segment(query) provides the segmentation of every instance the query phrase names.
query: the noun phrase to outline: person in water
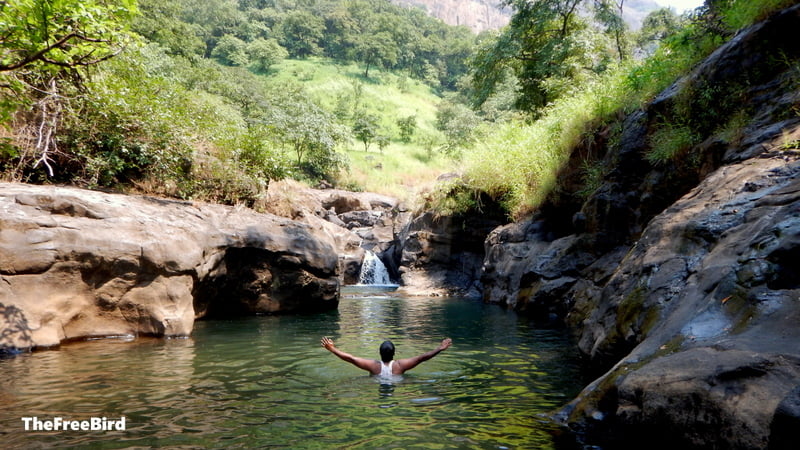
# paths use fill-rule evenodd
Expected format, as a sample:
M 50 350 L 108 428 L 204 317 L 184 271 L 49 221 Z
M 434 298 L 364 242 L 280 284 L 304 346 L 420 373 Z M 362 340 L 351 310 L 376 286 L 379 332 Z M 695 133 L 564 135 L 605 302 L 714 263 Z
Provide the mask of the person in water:
M 321 345 L 326 349 L 341 359 L 352 364 L 361 369 L 368 371 L 373 375 L 389 376 L 392 375 L 400 375 L 421 363 L 430 359 L 451 346 L 452 342 L 450 338 L 444 339 L 436 349 L 411 358 L 394 360 L 395 348 L 392 342 L 387 340 L 382 343 L 379 349 L 381 361 L 357 357 L 338 349 L 330 338 L 324 336 L 321 340 Z

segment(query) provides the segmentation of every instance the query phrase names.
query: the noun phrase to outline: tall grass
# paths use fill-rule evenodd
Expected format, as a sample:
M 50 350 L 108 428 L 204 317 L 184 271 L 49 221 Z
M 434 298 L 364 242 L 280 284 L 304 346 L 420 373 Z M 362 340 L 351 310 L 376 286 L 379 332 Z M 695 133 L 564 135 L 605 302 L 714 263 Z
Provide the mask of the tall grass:
M 392 196 L 407 202 L 410 207 L 416 207 L 422 193 L 433 189 L 437 179 L 441 174 L 453 171 L 454 161 L 446 155 L 438 152 L 431 154 L 416 145 L 393 142 L 382 153 L 376 149 L 366 152 L 361 148 L 354 147 L 346 151 L 349 164 L 349 169 L 340 175 L 339 183 L 342 187 L 379 193 Z
M 627 68 L 621 67 L 589 83 L 582 89 L 562 98 L 545 109 L 540 118 L 531 124 L 518 120 L 501 125 L 497 131 L 473 150 L 466 153 L 464 158 L 465 176 L 474 188 L 485 191 L 500 201 L 512 216 L 520 216 L 541 204 L 547 194 L 555 184 L 558 171 L 568 159 L 572 150 L 583 138 L 590 129 L 612 119 L 618 111 L 633 103 L 628 91 Z
M 789 7 L 797 3 L 797 0 L 729 0 L 722 6 L 720 14 L 723 22 L 727 28 L 734 31 L 750 25 L 764 19 L 771 13 L 778 10 Z
M 438 135 L 435 124 L 437 107 L 441 99 L 428 85 L 399 73 L 372 70 L 368 79 L 363 76 L 363 67 L 357 63 L 343 64 L 320 58 L 311 58 L 304 60 L 286 60 L 275 66 L 269 81 L 280 84 L 295 83 L 302 85 L 303 89 L 328 111 L 334 111 L 339 119 L 345 123 L 352 122 L 358 113 L 378 117 L 379 133 L 389 138 L 390 144 L 382 150 L 374 142 L 366 152 L 362 143 L 353 140 L 337 149 L 346 156 L 348 168 L 340 174 L 337 182 L 341 187 L 390 195 L 409 202 L 415 201 L 419 193 L 432 188 L 440 174 L 453 170 L 454 163 L 452 159 L 430 148 L 425 140 Z M 401 142 L 397 120 L 415 115 L 417 127 L 410 143 Z
M 397 133 L 396 120 L 416 114 L 418 126 L 421 130 L 433 130 L 436 117 L 436 108 L 440 99 L 430 86 L 399 73 L 384 71 L 372 71 L 369 79 L 363 76 L 363 66 L 357 63 L 343 64 L 323 58 L 309 58 L 302 60 L 285 60 L 274 67 L 274 74 L 270 76 L 270 81 L 279 84 L 296 83 L 302 85 L 305 92 L 312 96 L 328 111 L 334 111 L 341 120 L 351 120 L 356 113 L 364 113 L 374 115 L 380 118 L 379 124 L 383 132 L 393 138 Z
M 536 121 L 529 123 L 518 120 L 504 124 L 480 145 L 464 155 L 464 172 L 472 189 L 485 191 L 502 202 L 511 217 L 523 216 L 540 205 L 557 182 L 557 175 L 585 134 L 622 117 L 628 112 L 651 100 L 724 42 L 724 37 L 705 29 L 702 22 L 694 22 L 664 43 L 654 55 L 643 61 L 626 64 L 609 71 L 559 99 L 544 110 Z M 772 12 L 794 4 L 797 0 L 730 0 L 719 9 L 719 15 L 730 33 L 764 18 Z M 684 153 L 697 139 L 685 126 L 667 126 L 651 139 L 654 149 L 647 157 L 655 165 Z

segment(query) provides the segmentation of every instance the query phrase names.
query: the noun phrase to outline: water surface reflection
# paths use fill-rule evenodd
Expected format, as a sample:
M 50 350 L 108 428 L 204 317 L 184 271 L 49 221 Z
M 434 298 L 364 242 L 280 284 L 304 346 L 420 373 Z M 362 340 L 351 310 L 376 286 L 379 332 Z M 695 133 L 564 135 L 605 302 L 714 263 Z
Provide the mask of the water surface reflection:
M 538 329 L 512 312 L 466 300 L 383 297 L 343 298 L 339 311 L 311 316 L 263 317 L 197 323 L 191 339 L 167 339 L 105 340 L 64 345 L 60 350 L 23 355 L 0 363 L 0 439 L 4 448 L 29 448 L 59 446 L 103 448 L 150 447 L 154 446 L 222 448 L 266 447 L 271 448 L 551 448 L 550 425 L 539 416 L 567 402 L 580 388 L 576 359 L 571 346 L 558 331 Z M 377 347 L 386 338 L 396 344 L 398 359 L 433 349 L 445 337 L 453 338 L 454 346 L 391 383 L 369 376 L 319 347 L 320 336 L 332 336 L 340 348 L 363 357 L 377 357 Z M 97 416 L 113 418 L 125 415 L 129 429 L 123 432 L 24 432 L 21 416 L 62 417 L 74 420 Z

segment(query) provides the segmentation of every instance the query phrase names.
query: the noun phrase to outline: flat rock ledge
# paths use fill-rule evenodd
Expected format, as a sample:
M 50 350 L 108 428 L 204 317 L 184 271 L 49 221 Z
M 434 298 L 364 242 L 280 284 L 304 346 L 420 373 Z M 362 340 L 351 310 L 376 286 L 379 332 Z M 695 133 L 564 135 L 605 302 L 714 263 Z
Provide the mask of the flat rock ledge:
M 210 316 L 282 313 L 307 313 L 335 309 L 339 300 L 339 281 L 336 250 L 326 237 L 315 235 L 307 225 L 269 214 L 259 214 L 249 209 L 98 192 L 76 188 L 0 183 L 0 354 L 58 345 L 66 341 L 98 337 L 142 335 L 183 336 L 190 334 L 195 319 Z

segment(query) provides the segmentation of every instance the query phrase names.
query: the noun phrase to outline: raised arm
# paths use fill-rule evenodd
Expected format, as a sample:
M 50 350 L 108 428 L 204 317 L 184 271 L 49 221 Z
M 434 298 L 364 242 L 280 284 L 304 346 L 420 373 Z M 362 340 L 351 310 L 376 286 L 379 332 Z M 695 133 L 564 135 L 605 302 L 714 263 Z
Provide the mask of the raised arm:
M 397 360 L 396 362 L 401 368 L 403 372 L 407 371 L 415 367 L 419 364 L 432 358 L 442 351 L 450 347 L 453 341 L 449 338 L 445 338 L 436 349 L 411 358 Z
M 352 364 L 361 369 L 369 371 L 372 375 L 380 373 L 381 370 L 379 361 L 357 357 L 338 349 L 332 339 L 324 336 L 321 340 L 321 345 L 326 349 L 344 361 Z

